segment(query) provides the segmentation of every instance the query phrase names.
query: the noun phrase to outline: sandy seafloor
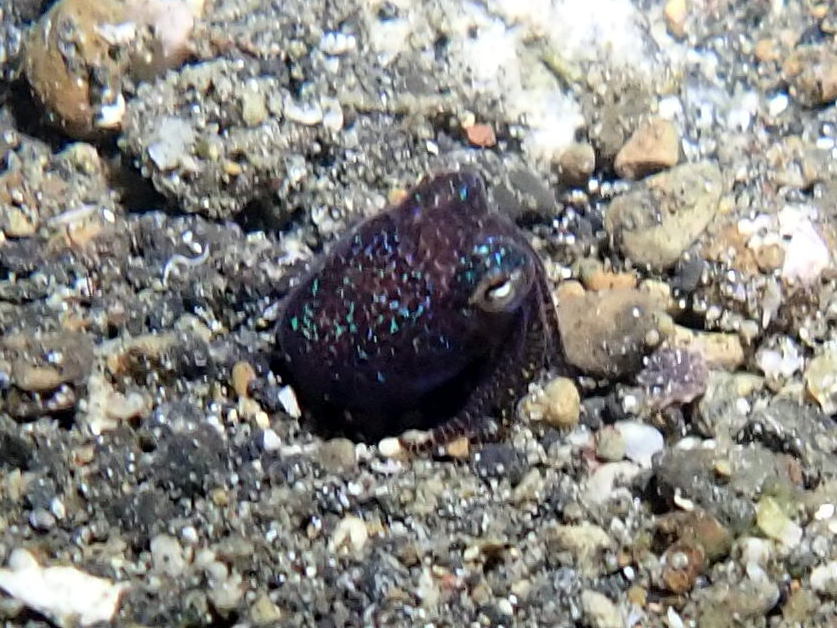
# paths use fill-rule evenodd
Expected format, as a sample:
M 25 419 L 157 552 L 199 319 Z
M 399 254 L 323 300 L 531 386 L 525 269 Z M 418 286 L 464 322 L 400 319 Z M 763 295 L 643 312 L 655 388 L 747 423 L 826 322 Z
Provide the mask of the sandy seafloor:
M 84 45 L 49 58 L 32 27 L 50 2 L 2 0 L 0 4 L 0 552 L 0 623 L 5 626 L 88 625 L 149 626 L 829 626 L 837 622 L 837 277 L 834 252 L 837 211 L 837 16 L 830 0 L 485 0 L 477 3 L 452 0 L 207 0 L 185 37 L 186 54 L 161 73 L 88 69 Z M 297 412 L 291 391 L 272 373 L 275 321 L 283 296 L 311 261 L 360 218 L 379 211 L 425 174 L 459 166 L 483 173 L 497 208 L 516 220 L 543 258 L 560 309 L 566 353 L 583 372 L 570 387 L 541 372 L 501 441 L 419 458 L 317 433 Z M 81 94 L 116 105 L 87 115 L 87 128 L 61 121 L 78 79 L 99 89 Z M 135 31 L 107 29 L 112 60 Z

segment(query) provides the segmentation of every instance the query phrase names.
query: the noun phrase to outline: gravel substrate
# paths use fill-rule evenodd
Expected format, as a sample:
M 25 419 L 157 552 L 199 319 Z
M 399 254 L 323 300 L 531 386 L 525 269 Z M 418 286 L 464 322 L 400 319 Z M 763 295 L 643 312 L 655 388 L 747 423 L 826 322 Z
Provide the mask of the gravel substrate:
M 837 612 L 837 16 L 829 0 L 487 0 L 473 4 L 454 0 L 102 0 L 0 1 L 0 566 L 0 623 L 4 626 L 627 626 L 832 626 Z M 497 442 L 456 442 L 428 455 L 409 455 L 396 439 L 365 443 L 320 430 L 277 370 L 276 325 L 284 298 L 311 264 L 352 226 L 398 200 L 423 176 L 461 167 L 481 173 L 495 207 L 516 222 L 543 260 L 569 368 L 537 373 Z

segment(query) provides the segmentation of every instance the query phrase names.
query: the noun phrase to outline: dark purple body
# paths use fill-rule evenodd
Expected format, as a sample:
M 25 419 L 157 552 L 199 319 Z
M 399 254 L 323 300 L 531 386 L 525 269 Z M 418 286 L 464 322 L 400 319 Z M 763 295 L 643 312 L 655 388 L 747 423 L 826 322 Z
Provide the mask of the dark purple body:
M 396 434 L 408 428 L 433 429 L 435 442 L 457 435 L 479 436 L 512 407 L 534 375 L 559 351 L 556 316 L 540 259 L 514 224 L 489 208 L 481 178 L 468 172 L 446 174 L 423 180 L 402 203 L 364 222 L 337 243 L 317 267 L 287 298 L 277 334 L 286 375 L 294 386 L 304 410 L 342 431 L 368 440 Z

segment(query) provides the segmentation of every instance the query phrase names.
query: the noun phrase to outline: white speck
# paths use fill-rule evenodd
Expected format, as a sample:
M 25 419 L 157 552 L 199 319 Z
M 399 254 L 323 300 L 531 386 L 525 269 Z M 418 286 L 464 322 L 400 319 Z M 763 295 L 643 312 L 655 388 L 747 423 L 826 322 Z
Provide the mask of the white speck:
M 339 32 L 325 32 L 320 41 L 319 47 L 325 54 L 334 56 L 344 54 L 355 49 L 357 44 L 357 40 L 353 35 L 349 35 Z
M 95 122 L 97 127 L 108 129 L 113 129 L 120 126 L 126 110 L 126 104 L 124 98 L 121 93 L 117 93 L 112 103 L 100 106 L 98 110 L 98 115 Z
M 279 401 L 287 414 L 294 418 L 300 418 L 301 413 L 294 390 L 289 386 L 285 386 L 279 391 L 278 396 Z
M 185 526 L 181 531 L 181 537 L 183 541 L 191 545 L 193 545 L 197 543 L 199 539 L 197 532 L 194 526 Z
M 672 121 L 683 114 L 683 106 L 678 96 L 668 96 L 660 99 L 658 106 L 658 114 L 660 118 Z
M 833 517 L 835 512 L 835 505 L 830 503 L 823 503 L 817 510 L 814 515 L 815 520 L 822 520 L 829 519 Z
M 768 101 L 768 114 L 772 117 L 776 117 L 783 113 L 787 108 L 790 101 L 786 93 L 780 93 Z
M 262 434 L 262 444 L 266 452 L 267 451 L 276 451 L 281 447 L 282 441 L 273 429 L 265 429 Z
M 666 617 L 669 628 L 684 628 L 684 623 L 679 615 L 672 606 L 669 606 L 666 615 Z

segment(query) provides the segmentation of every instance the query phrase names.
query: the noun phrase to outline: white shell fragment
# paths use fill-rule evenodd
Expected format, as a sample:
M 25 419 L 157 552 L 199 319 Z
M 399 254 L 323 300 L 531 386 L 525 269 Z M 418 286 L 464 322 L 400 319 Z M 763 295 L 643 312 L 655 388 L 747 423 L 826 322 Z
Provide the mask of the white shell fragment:
M 0 588 L 32 609 L 46 616 L 58 626 L 86 626 L 102 622 L 110 622 L 118 609 L 120 598 L 127 585 L 92 576 L 73 567 L 65 566 L 41 567 L 29 551 L 18 548 L 10 556 L 8 569 L 0 569 Z
M 619 421 L 614 424 L 614 428 L 620 432 L 625 442 L 625 457 L 645 467 L 650 469 L 652 456 L 664 448 L 664 440 L 662 434 L 655 427 L 634 421 Z

